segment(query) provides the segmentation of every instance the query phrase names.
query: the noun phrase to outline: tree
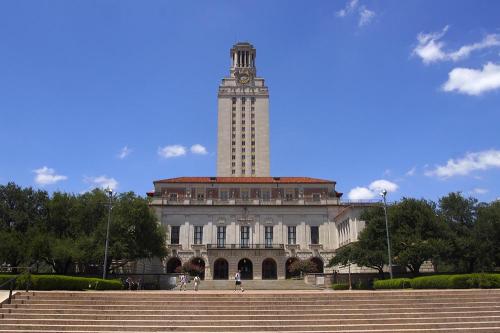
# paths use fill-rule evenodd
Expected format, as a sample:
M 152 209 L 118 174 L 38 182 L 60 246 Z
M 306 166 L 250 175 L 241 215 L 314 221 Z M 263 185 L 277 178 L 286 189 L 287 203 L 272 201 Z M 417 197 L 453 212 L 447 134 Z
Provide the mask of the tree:
M 299 259 L 290 264 L 289 268 L 289 272 L 294 273 L 300 272 L 301 276 L 304 273 L 314 273 L 318 272 L 318 268 L 317 266 L 312 260 L 308 259 L 304 260 Z

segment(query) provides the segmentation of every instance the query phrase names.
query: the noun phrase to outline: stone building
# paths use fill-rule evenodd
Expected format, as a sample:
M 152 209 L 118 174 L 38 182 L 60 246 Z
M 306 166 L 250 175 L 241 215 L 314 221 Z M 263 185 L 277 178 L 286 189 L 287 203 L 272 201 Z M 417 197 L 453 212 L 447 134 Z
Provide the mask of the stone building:
M 305 177 L 269 177 L 269 114 L 268 105 L 269 95 L 263 79 L 256 76 L 256 50 L 250 43 L 237 43 L 230 51 L 231 64 L 229 77 L 223 79 L 218 91 L 218 140 L 217 177 L 181 177 L 154 181 L 154 191 L 147 193 L 151 198 L 151 205 L 167 232 L 167 245 L 170 254 L 165 263 L 166 273 L 175 272 L 178 267 L 187 262 L 204 268 L 204 279 L 228 279 L 238 270 L 242 270 L 242 279 L 283 279 L 290 276 L 288 268 L 296 259 L 310 259 L 315 262 L 320 272 L 332 272 L 326 265 L 337 248 L 355 240 L 364 226 L 359 216 L 366 205 L 360 204 L 345 204 L 340 201 L 342 194 L 337 191 L 335 181 Z

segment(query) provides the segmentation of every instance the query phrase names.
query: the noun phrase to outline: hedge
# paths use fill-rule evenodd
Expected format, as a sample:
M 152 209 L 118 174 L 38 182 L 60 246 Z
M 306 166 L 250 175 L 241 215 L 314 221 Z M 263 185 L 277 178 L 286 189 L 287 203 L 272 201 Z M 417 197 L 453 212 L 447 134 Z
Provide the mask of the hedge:
M 332 284 L 332 289 L 335 290 L 347 290 L 349 289 L 349 285 L 347 284 L 338 283 L 336 284 Z
M 375 289 L 400 289 L 411 288 L 411 279 L 405 278 L 398 278 L 396 279 L 380 280 L 376 280 L 373 285 Z
M 123 283 L 119 280 L 105 280 L 97 278 L 88 278 L 57 275 L 31 275 L 30 290 L 88 290 L 86 289 L 95 290 L 119 290 L 123 288 Z M 26 283 L 29 275 L 20 275 L 16 281 L 16 289 L 22 289 L 26 288 Z M 13 275 L 0 275 L 0 284 L 15 276 Z M 1 289 L 8 289 L 10 286 L 5 286 Z
M 459 289 L 482 288 L 500 288 L 500 274 L 474 273 L 472 274 L 442 275 L 438 275 L 419 277 L 411 279 L 404 278 L 388 280 L 377 280 L 374 284 L 375 289 L 402 289 L 406 288 L 421 289 Z

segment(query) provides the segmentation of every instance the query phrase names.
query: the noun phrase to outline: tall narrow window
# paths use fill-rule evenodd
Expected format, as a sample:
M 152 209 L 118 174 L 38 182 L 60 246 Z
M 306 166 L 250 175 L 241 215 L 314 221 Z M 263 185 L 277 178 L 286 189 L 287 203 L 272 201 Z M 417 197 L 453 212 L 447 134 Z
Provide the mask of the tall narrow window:
M 202 244 L 203 232 L 203 226 L 195 226 L 194 229 L 194 244 Z
M 248 226 L 241 226 L 240 233 L 241 237 L 240 238 L 240 242 L 241 248 L 248 248 L 249 246 L 249 231 L 250 227 Z
M 266 226 L 265 229 L 265 247 L 268 248 L 272 248 L 273 240 L 273 227 L 271 226 Z
M 311 244 L 319 244 L 319 227 L 317 226 L 311 226 Z
M 217 226 L 217 247 L 219 248 L 223 248 L 225 247 L 226 231 L 226 226 Z
M 296 244 L 296 226 L 288 226 L 288 244 Z
M 180 230 L 180 226 L 171 226 L 171 244 L 179 244 L 179 238 Z

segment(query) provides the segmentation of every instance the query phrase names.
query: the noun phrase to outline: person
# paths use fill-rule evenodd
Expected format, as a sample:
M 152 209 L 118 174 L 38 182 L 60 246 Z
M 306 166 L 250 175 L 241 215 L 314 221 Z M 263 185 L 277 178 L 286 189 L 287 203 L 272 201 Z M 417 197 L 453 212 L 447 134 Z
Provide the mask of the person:
M 125 281 L 125 288 L 129 290 L 130 292 L 132 289 L 133 280 L 129 275 Z
M 181 292 L 184 288 L 184 292 L 186 289 L 186 284 L 187 284 L 186 280 L 186 276 L 184 273 L 180 275 L 180 290 Z
M 194 290 L 197 291 L 198 291 L 198 287 L 200 282 L 200 279 L 198 275 L 196 276 L 195 277 L 193 281 L 194 283 Z
M 236 291 L 237 287 L 239 286 L 242 293 L 244 290 L 242 286 L 241 277 L 241 270 L 238 270 L 235 275 L 234 277 L 235 281 L 235 287 L 234 291 Z

